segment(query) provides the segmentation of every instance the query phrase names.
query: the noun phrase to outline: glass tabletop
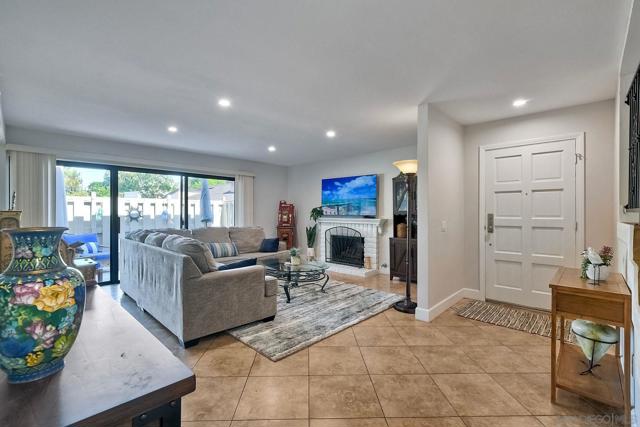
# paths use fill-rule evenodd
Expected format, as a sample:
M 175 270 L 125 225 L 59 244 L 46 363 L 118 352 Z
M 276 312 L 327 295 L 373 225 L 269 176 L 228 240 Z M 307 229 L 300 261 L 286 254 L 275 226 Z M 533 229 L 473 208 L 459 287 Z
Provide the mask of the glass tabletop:
M 303 261 L 303 263 L 299 265 L 294 265 L 289 262 L 284 262 L 281 260 L 275 259 L 270 260 L 266 260 L 262 263 L 267 270 L 271 270 L 281 272 L 309 272 L 322 271 L 327 270 L 329 266 L 325 263 L 320 261 Z

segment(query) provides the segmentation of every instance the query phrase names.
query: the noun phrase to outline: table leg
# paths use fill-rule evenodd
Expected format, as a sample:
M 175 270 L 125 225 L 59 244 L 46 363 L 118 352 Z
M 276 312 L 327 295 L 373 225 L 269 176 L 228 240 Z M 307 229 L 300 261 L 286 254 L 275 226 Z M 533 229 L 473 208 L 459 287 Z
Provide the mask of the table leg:
M 166 404 L 146 412 L 132 419 L 132 427 L 141 427 L 162 425 L 164 427 L 180 427 L 181 423 L 181 399 L 177 399 Z
M 631 320 L 629 315 L 630 311 L 630 308 L 626 308 L 625 313 L 624 340 L 624 388 L 623 392 L 624 396 L 624 409 L 625 425 L 631 425 L 630 413 L 631 409 L 630 399 L 631 381 Z M 629 307 L 626 303 L 625 307 Z
M 322 286 L 321 288 L 321 292 L 325 292 L 325 290 L 324 289 L 327 284 L 329 280 L 329 276 L 327 274 L 326 277 L 325 281 Z
M 556 403 L 556 344 L 557 334 L 556 330 L 557 322 L 557 316 L 555 306 L 556 293 L 554 288 L 552 295 L 552 302 L 551 325 L 551 402 Z
M 289 282 L 285 282 L 285 283 L 283 286 L 286 295 L 287 301 L 287 303 L 290 303 L 290 299 Z

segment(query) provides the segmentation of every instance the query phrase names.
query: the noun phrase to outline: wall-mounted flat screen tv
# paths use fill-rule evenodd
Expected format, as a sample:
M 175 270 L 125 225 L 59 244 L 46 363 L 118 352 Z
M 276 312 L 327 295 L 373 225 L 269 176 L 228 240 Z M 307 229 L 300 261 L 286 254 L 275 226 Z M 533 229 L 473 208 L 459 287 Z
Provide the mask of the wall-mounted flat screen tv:
M 324 215 L 329 216 L 344 216 L 377 217 L 377 174 L 322 179 L 322 206 Z

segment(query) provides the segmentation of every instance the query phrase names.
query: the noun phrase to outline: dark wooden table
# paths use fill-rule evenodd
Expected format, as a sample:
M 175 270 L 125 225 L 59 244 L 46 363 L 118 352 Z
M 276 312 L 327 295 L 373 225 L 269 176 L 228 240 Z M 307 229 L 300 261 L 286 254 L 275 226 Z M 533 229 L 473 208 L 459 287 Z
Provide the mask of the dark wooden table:
M 147 425 L 180 426 L 180 398 L 195 390 L 195 375 L 149 332 L 102 290 L 98 287 L 90 287 L 87 292 L 86 309 L 77 341 L 65 359 L 66 366 L 61 372 L 40 381 L 16 385 L 8 384 L 6 375 L 0 372 L 0 426 L 45 426 L 49 427 L 70 425 L 87 426 L 140 426 Z M 161 416 L 162 424 L 157 423 Z

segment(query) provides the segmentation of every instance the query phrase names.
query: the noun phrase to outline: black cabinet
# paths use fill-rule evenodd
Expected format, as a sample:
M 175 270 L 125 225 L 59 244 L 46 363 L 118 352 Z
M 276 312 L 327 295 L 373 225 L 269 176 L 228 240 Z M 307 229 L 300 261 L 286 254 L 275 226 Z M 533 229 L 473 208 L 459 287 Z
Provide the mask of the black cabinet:
M 416 201 L 417 176 L 411 176 L 411 185 L 412 189 L 411 194 L 407 194 L 407 175 L 401 174 L 393 179 L 393 236 L 389 241 L 390 254 L 389 258 L 390 278 L 398 277 L 402 280 L 406 280 L 406 249 L 407 247 L 406 234 L 399 233 L 399 229 L 409 231 L 406 225 L 410 223 L 411 231 L 411 265 L 411 278 L 414 283 L 417 277 L 417 212 L 417 199 Z M 408 197 L 411 198 L 412 211 L 407 215 Z
M 401 174 L 392 179 L 393 185 L 393 207 L 394 215 L 402 216 L 406 216 L 408 200 L 407 195 L 406 175 Z M 411 195 L 412 213 L 414 217 L 417 212 L 417 202 L 416 198 L 417 182 L 417 176 L 413 176 L 411 179 L 412 188 Z
M 402 280 L 406 280 L 406 262 L 407 242 L 407 238 L 397 238 L 393 237 L 389 239 L 390 257 L 390 278 L 398 277 Z M 411 239 L 411 278 L 412 282 L 417 282 L 417 265 L 416 261 L 417 257 L 417 239 Z

